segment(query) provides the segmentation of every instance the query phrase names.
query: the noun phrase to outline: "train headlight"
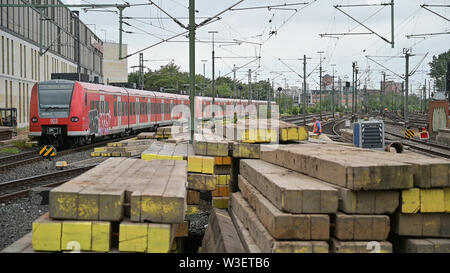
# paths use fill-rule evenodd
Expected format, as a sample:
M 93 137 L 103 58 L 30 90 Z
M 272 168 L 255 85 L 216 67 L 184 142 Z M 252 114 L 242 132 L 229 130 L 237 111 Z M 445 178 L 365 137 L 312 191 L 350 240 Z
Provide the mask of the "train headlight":
M 79 121 L 79 117 L 72 117 L 71 120 L 73 122 L 78 122 Z
M 34 123 L 37 123 L 38 122 L 38 118 L 37 117 L 34 117 L 30 120 Z

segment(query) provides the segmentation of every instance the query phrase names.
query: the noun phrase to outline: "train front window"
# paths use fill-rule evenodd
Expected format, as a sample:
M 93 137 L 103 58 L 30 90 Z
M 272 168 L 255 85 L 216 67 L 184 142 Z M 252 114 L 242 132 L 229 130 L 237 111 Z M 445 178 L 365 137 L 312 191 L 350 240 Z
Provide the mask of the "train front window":
M 57 84 L 53 83 L 49 84 L 41 83 L 39 86 L 39 105 L 41 109 L 69 109 L 71 101 L 74 84 Z
M 39 109 L 40 115 L 44 117 L 51 118 L 68 117 L 70 110 L 73 90 L 74 88 L 74 83 L 69 81 L 60 81 L 56 82 L 43 82 L 38 85 L 38 91 Z

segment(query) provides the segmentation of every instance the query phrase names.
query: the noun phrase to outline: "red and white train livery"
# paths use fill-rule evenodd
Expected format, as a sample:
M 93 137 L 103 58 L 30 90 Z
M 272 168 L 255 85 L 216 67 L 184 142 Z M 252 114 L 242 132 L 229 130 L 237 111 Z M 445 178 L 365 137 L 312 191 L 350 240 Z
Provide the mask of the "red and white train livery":
M 32 90 L 30 106 L 30 137 L 39 140 L 40 145 L 47 144 L 53 144 L 57 146 L 70 145 L 82 145 L 94 139 L 112 135 L 117 135 L 133 131 L 142 131 L 165 125 L 169 125 L 181 117 L 181 113 L 172 113 L 173 108 L 178 105 L 185 105 L 189 107 L 190 102 L 189 96 L 124 88 L 75 81 L 61 80 L 52 80 L 35 84 Z M 195 118 L 200 119 L 206 119 L 211 117 L 211 111 L 205 110 L 211 108 L 212 98 L 206 97 L 196 97 Z M 235 100 L 231 99 L 217 98 L 214 103 L 220 106 L 220 110 L 216 112 L 215 117 L 232 116 L 234 112 L 227 109 L 226 105 L 235 105 Z M 236 100 L 236 104 L 249 105 L 247 100 Z M 254 105 L 267 104 L 267 101 L 251 101 Z

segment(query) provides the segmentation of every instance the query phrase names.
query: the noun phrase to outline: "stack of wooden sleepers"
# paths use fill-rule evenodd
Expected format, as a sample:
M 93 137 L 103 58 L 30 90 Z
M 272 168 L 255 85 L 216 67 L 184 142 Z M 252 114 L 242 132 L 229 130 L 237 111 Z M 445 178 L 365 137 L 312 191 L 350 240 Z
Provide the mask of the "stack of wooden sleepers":
M 13 129 L 12 127 L 8 127 L 0 126 L 0 141 L 7 140 L 11 139 L 13 134 Z
M 99 156 L 106 157 L 132 157 L 140 155 L 146 149 L 156 140 L 152 139 L 143 139 L 131 138 L 133 139 L 122 140 L 124 141 L 108 143 L 107 147 L 94 148 L 94 152 L 91 152 L 91 156 L 95 157 Z
M 193 155 L 194 153 L 193 149 L 191 144 L 185 143 L 170 143 L 159 141 L 155 141 L 144 151 L 141 154 L 141 159 L 149 161 L 157 159 L 164 160 L 186 160 L 189 155 Z
M 164 253 L 176 251 L 175 237 L 187 236 L 187 223 L 185 223 L 187 166 L 186 161 L 168 160 L 154 160 L 150 162 L 138 159 L 122 158 L 110 158 L 98 166 L 62 185 L 50 191 L 50 207 L 49 212 L 34 222 L 32 230 L 32 246 L 35 251 L 68 251 L 74 249 L 89 252 L 109 252 L 113 250 L 121 252 L 131 252 Z
M 235 124 L 231 123 L 223 123 L 220 121 L 216 122 L 216 134 L 228 139 L 243 143 L 275 143 L 280 142 L 303 141 L 308 139 L 308 132 L 307 128 L 279 120 L 271 119 L 239 119 Z
M 450 223 L 449 204 L 450 161 L 443 159 L 436 159 L 416 154 L 395 154 L 334 144 L 311 144 L 265 145 L 261 148 L 260 159 L 241 159 L 238 178 L 238 191 L 232 194 L 228 211 L 233 221 L 235 229 L 246 252 L 307 252 L 320 253 L 325 252 L 342 253 L 439 252 L 450 252 Z M 209 237 L 220 238 L 217 234 Z
M 195 154 L 188 157 L 188 205 L 197 205 L 199 201 L 200 192 L 210 192 L 212 197 L 212 206 L 218 208 L 228 208 L 230 193 L 231 169 L 232 160 L 229 154 L 229 143 L 212 134 L 207 134 L 203 135 L 195 135 L 193 146 Z
M 423 156 L 407 154 L 404 159 L 404 161 L 419 165 L 414 174 L 414 188 L 401 191 L 401 206 L 393 218 L 394 224 L 393 231 L 396 235 L 395 240 L 396 251 L 408 253 L 450 253 L 450 180 L 449 176 L 450 172 L 448 160 L 432 159 L 428 159 Z
M 137 135 L 137 139 L 155 139 L 156 137 L 156 136 L 155 132 L 145 132 L 141 133 Z

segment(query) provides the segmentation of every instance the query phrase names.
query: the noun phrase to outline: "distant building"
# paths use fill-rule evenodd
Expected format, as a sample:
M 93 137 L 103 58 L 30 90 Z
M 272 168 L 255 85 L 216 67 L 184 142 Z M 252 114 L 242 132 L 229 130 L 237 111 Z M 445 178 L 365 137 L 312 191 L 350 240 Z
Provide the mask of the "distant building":
M 105 84 L 114 83 L 116 84 L 121 83 L 128 83 L 128 63 L 127 58 L 119 60 L 119 44 L 115 43 L 105 42 L 103 46 L 104 48 L 103 70 L 104 74 L 104 80 Z M 122 52 L 122 56 L 127 56 L 128 54 L 127 45 L 123 43 Z
M 401 92 L 403 84 L 398 82 L 390 81 L 386 81 L 385 86 L 386 93 L 399 92 Z
M 333 77 L 331 75 L 327 74 L 322 77 L 322 88 L 320 89 L 325 90 L 330 90 L 332 89 Z
M 17 119 L 18 127 L 27 127 L 29 120 L 29 105 L 32 87 L 37 82 L 51 80 L 51 73 L 77 73 L 77 60 L 80 59 L 81 73 L 88 74 L 91 80 L 97 79 L 102 82 L 103 56 L 102 41 L 84 24 L 80 21 L 80 58 L 78 58 L 75 45 L 76 41 L 76 28 L 78 19 L 68 8 L 58 7 L 51 7 L 43 9 L 42 34 L 40 32 L 39 10 L 31 7 L 0 7 L 0 108 L 17 108 Z M 2 1 L 1 3 L 20 4 L 37 3 L 42 1 L 31 1 L 17 0 L 15 1 Z M 40 53 L 40 37 L 42 37 L 43 56 Z M 58 0 L 53 0 L 52 4 L 64 4 Z

